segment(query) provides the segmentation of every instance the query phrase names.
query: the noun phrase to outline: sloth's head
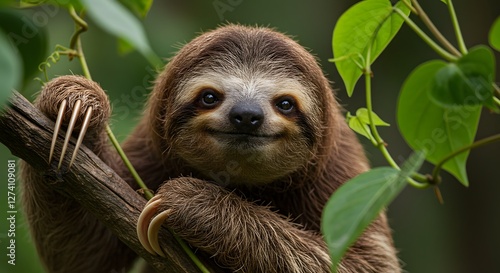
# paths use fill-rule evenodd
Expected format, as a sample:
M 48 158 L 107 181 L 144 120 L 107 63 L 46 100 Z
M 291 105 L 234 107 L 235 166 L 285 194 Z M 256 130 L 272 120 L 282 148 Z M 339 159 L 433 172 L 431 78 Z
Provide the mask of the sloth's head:
M 255 28 L 239 26 L 226 26 L 204 34 L 183 47 L 159 77 L 150 101 L 150 113 L 157 143 L 163 152 L 176 155 L 203 174 L 219 183 L 244 184 L 262 184 L 277 180 L 298 171 L 316 159 L 318 147 L 323 144 L 327 127 L 332 126 L 331 118 L 337 106 L 328 83 L 312 55 L 287 36 L 265 28 Z

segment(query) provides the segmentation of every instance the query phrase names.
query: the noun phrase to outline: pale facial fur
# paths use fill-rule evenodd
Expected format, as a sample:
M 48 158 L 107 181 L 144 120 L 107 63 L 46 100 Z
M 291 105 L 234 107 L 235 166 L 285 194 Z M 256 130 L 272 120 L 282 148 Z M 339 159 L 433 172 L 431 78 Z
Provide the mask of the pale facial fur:
M 175 148 L 177 153 L 186 161 L 217 182 L 225 184 L 260 184 L 270 182 L 285 176 L 301 167 L 310 160 L 310 149 L 303 133 L 304 129 L 297 123 L 297 119 L 284 116 L 276 106 L 276 100 L 282 97 L 289 97 L 294 99 L 295 106 L 303 114 L 310 113 L 313 106 L 313 100 L 307 94 L 307 90 L 301 83 L 294 79 L 282 78 L 272 78 L 257 74 L 243 77 L 215 72 L 210 72 L 191 79 L 183 85 L 183 89 L 177 93 L 176 99 L 179 104 L 186 104 L 196 100 L 202 90 L 209 88 L 220 92 L 224 97 L 221 103 L 216 108 L 201 112 L 186 124 Z M 237 136 L 228 118 L 228 114 L 232 107 L 241 102 L 257 103 L 263 111 L 264 115 L 263 123 L 253 136 L 246 137 Z M 205 145 L 186 145 L 190 142 L 195 143 L 205 142 Z M 220 175 L 224 175 L 224 179 L 220 179 Z

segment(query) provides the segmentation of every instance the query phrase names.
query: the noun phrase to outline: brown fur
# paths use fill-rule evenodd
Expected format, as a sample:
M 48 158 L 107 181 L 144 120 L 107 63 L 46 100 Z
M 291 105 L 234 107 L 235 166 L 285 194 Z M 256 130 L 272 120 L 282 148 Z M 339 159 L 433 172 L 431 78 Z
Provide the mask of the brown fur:
M 172 59 L 163 72 L 159 75 L 142 120 L 122 147 L 149 187 L 156 190 L 163 200 L 162 209 L 173 209 L 173 214 L 167 220 L 167 225 L 193 246 L 216 259 L 218 263 L 232 271 L 249 272 L 329 272 L 330 263 L 326 246 L 320 235 L 321 212 L 330 195 L 346 181 L 369 168 L 361 147 L 352 131 L 346 125 L 329 83 L 312 55 L 287 36 L 265 28 L 255 28 L 230 25 L 202 35 L 190 42 Z M 189 80 L 208 73 L 233 74 L 239 78 L 264 76 L 268 78 L 297 80 L 307 91 L 308 103 L 297 101 L 297 115 L 285 117 L 275 113 L 270 114 L 285 125 L 278 144 L 266 150 L 271 159 L 263 159 L 266 165 L 249 159 L 257 152 L 234 151 L 234 161 L 230 165 L 202 132 L 203 119 L 209 115 L 194 104 L 187 88 Z M 134 255 L 99 223 L 79 207 L 71 198 L 60 196 L 41 183 L 42 176 L 24 164 L 24 203 L 37 248 L 49 272 L 108 272 L 129 267 Z M 369 272 L 401 272 L 385 216 L 381 214 L 350 249 L 339 266 L 340 273 Z M 135 183 L 118 158 L 103 144 L 105 118 L 88 134 L 99 136 L 93 151 L 101 151 L 101 157 L 135 188 Z M 55 95 L 54 89 L 68 89 L 64 82 L 68 81 L 68 77 L 60 77 L 58 82 L 44 89 L 40 99 L 37 104 L 50 118 L 58 111 L 47 106 L 71 94 Z M 209 183 L 215 178 L 207 175 L 206 165 L 200 166 L 200 162 L 208 162 L 216 175 L 224 175 L 224 182 Z M 75 85 L 101 94 L 102 90 L 97 85 L 88 89 L 84 79 L 72 80 Z M 270 182 L 261 177 L 274 177 L 273 170 L 281 175 Z M 188 152 L 199 148 L 203 154 Z M 240 173 L 230 171 L 238 167 L 242 169 Z M 294 170 L 287 170 L 288 163 L 292 164 Z M 103 107 L 100 112 L 105 113 L 110 109 Z

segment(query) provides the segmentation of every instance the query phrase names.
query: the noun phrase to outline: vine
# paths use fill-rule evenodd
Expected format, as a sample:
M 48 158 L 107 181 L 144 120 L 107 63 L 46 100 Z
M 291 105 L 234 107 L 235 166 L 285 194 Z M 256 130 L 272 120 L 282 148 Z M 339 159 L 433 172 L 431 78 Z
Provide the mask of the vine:
M 51 63 L 56 64 L 60 59 L 62 54 L 63 55 L 68 56 L 69 59 L 71 59 L 78 55 L 78 52 L 72 49 L 65 47 L 61 45 L 56 45 L 55 50 L 47 57 L 46 61 L 42 62 L 38 67 L 39 70 L 44 73 L 45 82 L 49 81 L 49 78 L 47 73 L 47 69 L 51 67 Z M 44 82 L 41 79 L 37 78 L 40 82 Z
M 405 186 L 400 181 L 419 189 L 433 188 L 439 202 L 443 202 L 441 193 L 438 187 L 442 179 L 440 175 L 442 170 L 450 172 L 465 186 L 469 184 L 465 168 L 468 153 L 475 148 L 500 141 L 500 134 L 474 141 L 482 106 L 487 107 L 494 113 L 500 113 L 500 91 L 494 80 L 495 57 L 488 46 L 478 46 L 471 49 L 466 48 L 452 0 L 443 1 L 447 5 L 457 42 L 458 49 L 439 31 L 417 0 L 401 0 L 394 5 L 388 0 L 364 0 L 354 5 L 341 16 L 335 27 L 332 41 L 334 58 L 330 61 L 334 62 L 344 82 L 349 96 L 353 93 L 356 82 L 364 75 L 366 108 L 358 109 L 355 116 L 348 113 L 347 118 L 350 127 L 358 133 L 368 138 L 381 153 L 393 171 L 383 167 L 375 168 L 349 181 L 333 194 L 323 211 L 322 228 L 332 259 L 332 271 L 336 272 L 338 263 L 347 249 L 370 223 L 367 219 L 375 219 L 382 209 L 390 203 Z M 402 135 L 412 149 L 418 152 L 419 156 L 412 156 L 400 169 L 387 148 L 388 144 L 382 139 L 378 131 L 377 126 L 389 126 L 373 111 L 372 96 L 372 82 L 373 74 L 371 65 L 395 36 L 403 24 L 408 25 L 417 35 L 423 41 L 444 60 L 431 60 L 417 67 L 407 78 L 402 88 L 398 104 L 398 124 Z M 446 145 L 436 145 L 431 149 L 422 145 L 420 139 L 431 138 L 436 131 L 445 136 Z M 424 158 L 435 166 L 431 174 L 423 174 L 418 172 Z M 437 43 L 409 17 L 413 14 L 418 16 L 435 38 Z M 460 126 L 451 126 L 449 117 L 462 112 L 468 112 L 460 117 Z M 342 218 L 346 211 L 364 216 L 349 221 Z M 490 35 L 490 41 L 499 41 L 491 38 L 495 35 L 500 36 L 500 26 L 495 26 L 496 32 Z M 366 188 L 371 182 L 380 185 L 370 191 Z M 418 113 L 410 109 L 426 109 L 427 113 Z M 500 48 L 500 42 L 490 44 L 495 48 Z M 347 205 L 339 200 L 354 200 Z M 380 190 L 386 186 L 393 190 Z M 495 24 L 500 25 L 500 20 Z

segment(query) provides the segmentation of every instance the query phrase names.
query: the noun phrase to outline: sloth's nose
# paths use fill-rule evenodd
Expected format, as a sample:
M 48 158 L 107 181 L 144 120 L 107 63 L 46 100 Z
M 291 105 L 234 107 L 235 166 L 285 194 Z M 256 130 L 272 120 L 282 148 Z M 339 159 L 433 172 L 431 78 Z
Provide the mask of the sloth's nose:
M 245 133 L 251 133 L 255 131 L 262 125 L 264 118 L 264 114 L 262 108 L 258 104 L 246 103 L 240 103 L 233 106 L 229 113 L 229 117 L 230 121 L 234 126 L 238 132 Z

